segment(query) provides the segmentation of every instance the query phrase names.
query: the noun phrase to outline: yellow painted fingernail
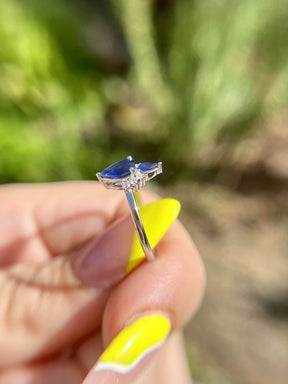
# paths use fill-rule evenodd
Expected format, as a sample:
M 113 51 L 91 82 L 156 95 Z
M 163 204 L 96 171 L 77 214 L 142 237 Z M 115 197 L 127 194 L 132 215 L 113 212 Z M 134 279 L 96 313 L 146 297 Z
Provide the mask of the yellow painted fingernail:
M 167 231 L 171 225 L 176 219 L 180 211 L 181 206 L 178 200 L 172 199 L 163 199 L 141 207 L 140 206 L 139 211 L 147 237 L 150 245 L 152 249 L 155 247 Z M 141 246 L 137 235 L 135 230 L 134 234 L 131 252 L 128 264 L 126 269 L 128 273 L 136 267 L 139 263 L 145 259 L 145 255 Z
M 121 373 L 126 373 L 130 371 L 147 355 L 151 352 L 159 348 L 163 344 L 169 333 L 171 326 L 169 320 L 161 314 L 155 314 L 140 318 L 130 325 L 121 331 L 111 343 L 101 356 L 97 365 L 94 371 L 106 370 L 110 370 Z

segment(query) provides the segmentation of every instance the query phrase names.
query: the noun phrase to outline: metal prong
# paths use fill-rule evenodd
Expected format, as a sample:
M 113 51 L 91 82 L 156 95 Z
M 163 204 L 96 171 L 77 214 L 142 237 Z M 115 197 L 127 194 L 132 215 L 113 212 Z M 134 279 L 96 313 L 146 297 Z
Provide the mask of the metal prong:
M 129 155 L 127 158 L 127 160 L 132 161 L 133 160 L 132 156 Z
M 102 173 L 98 172 L 97 171 L 96 176 L 100 182 L 102 181 L 101 178 L 101 174 Z

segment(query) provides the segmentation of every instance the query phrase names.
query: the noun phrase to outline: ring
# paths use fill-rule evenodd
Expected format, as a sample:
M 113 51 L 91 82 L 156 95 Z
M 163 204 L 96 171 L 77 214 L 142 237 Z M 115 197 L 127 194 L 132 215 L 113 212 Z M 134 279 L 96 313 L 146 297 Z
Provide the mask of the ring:
M 139 189 L 146 184 L 146 182 L 150 180 L 162 172 L 162 162 L 155 163 L 153 162 L 145 162 L 136 164 L 131 156 L 126 157 L 128 158 L 113 164 L 101 172 L 98 172 L 96 175 L 99 180 L 105 187 L 109 189 L 124 190 L 127 198 L 130 210 L 136 231 L 137 234 L 147 260 L 151 261 L 155 258 L 147 237 L 139 212 L 137 201 L 140 201 L 138 194 Z

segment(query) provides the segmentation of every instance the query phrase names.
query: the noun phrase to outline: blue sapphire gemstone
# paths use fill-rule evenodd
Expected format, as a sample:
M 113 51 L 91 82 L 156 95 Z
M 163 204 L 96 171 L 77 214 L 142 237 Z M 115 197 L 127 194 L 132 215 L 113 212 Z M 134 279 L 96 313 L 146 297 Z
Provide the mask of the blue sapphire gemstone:
M 103 170 L 100 175 L 104 178 L 113 179 L 120 179 L 126 177 L 130 175 L 130 169 L 131 167 L 135 167 L 135 163 L 133 160 L 125 159 L 118 162 Z
M 143 162 L 145 163 L 141 163 L 138 165 L 138 169 L 139 169 L 143 172 L 147 172 L 152 171 L 158 168 L 158 163 L 150 162 Z

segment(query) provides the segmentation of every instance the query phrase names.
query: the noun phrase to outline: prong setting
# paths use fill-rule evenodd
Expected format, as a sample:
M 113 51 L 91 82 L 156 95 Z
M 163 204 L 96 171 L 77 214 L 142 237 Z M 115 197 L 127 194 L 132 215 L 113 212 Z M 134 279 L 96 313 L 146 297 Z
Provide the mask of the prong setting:
M 129 192 L 133 192 L 137 191 L 146 184 L 146 182 L 150 180 L 162 172 L 162 162 L 154 163 L 143 163 L 135 164 L 132 157 L 128 156 L 126 160 L 134 165 L 129 167 L 130 175 L 126 172 L 124 177 L 120 177 L 110 176 L 109 169 L 116 169 L 118 163 L 113 164 L 113 165 L 101 172 L 98 172 L 96 175 L 99 180 L 106 188 L 120 190 L 124 190 Z M 119 172 L 118 168 L 116 173 L 120 173 Z M 124 162 L 120 161 L 119 163 Z

